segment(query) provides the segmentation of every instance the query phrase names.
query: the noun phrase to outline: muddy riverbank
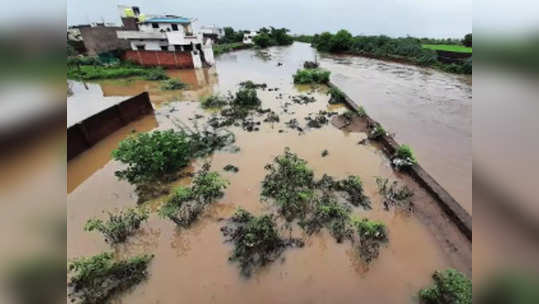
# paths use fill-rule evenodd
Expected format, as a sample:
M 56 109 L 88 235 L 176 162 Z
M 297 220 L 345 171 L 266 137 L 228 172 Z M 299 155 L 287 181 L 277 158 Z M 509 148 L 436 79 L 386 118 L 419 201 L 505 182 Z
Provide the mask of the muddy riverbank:
M 201 79 L 213 73 L 215 82 L 200 86 L 200 92 L 220 92 L 235 91 L 241 81 L 249 80 L 266 83 L 269 89 L 257 91 L 263 107 L 275 111 L 280 117 L 280 122 L 259 124 L 260 131 L 252 132 L 233 126 L 229 128 L 235 135 L 239 152 L 219 151 L 208 157 L 213 169 L 230 181 L 224 197 L 212 206 L 189 230 L 179 230 L 172 222 L 159 218 L 153 211 L 141 230 L 125 244 L 110 247 L 99 234 L 82 231 L 84 224 L 89 217 L 102 217 L 104 212 L 138 205 L 133 186 L 124 181 L 118 181 L 113 172 L 123 166 L 107 157 L 119 141 L 134 132 L 172 128 L 177 120 L 191 126 L 204 124 L 213 112 L 201 108 L 196 95 L 179 97 L 179 102 L 164 99 L 157 101 L 155 113 L 130 124 L 78 156 L 68 163 L 68 225 L 68 258 L 91 255 L 112 250 L 122 257 L 143 253 L 156 254 L 149 268 L 149 279 L 116 299 L 114 303 L 239 303 L 243 302 L 282 303 L 351 303 L 359 299 L 371 303 L 416 303 L 417 290 L 430 284 L 433 270 L 454 267 L 471 276 L 471 245 L 442 214 L 430 196 L 405 175 L 396 173 L 384 153 L 373 143 L 362 145 L 357 143 L 367 134 L 350 130 L 340 130 L 328 123 L 319 129 L 305 128 L 307 115 L 322 110 L 344 112 L 346 107 L 329 105 L 325 86 L 313 90 L 307 86 L 293 86 L 291 75 L 307 60 L 314 59 L 314 50 L 295 44 L 290 47 L 270 48 L 268 57 L 249 50 L 220 55 L 215 68 L 205 71 Z M 379 258 L 366 265 L 348 243 L 338 244 L 326 231 L 310 236 L 302 235 L 307 245 L 303 248 L 287 250 L 283 259 L 269 265 L 248 279 L 241 277 L 236 265 L 227 262 L 233 247 L 225 243 L 220 231 L 222 219 L 230 216 L 238 206 L 258 215 L 272 211 L 271 205 L 260 200 L 261 183 L 266 173 L 263 167 L 277 155 L 283 153 L 285 146 L 307 161 L 318 179 L 325 173 L 341 179 L 351 174 L 361 176 L 366 194 L 372 200 L 372 211 L 353 207 L 353 215 L 383 221 L 389 230 L 389 242 L 382 246 Z M 385 210 L 375 180 L 376 175 L 407 183 L 413 187 L 417 212 L 411 214 L 395 209 Z M 295 104 L 290 98 L 301 94 L 315 98 L 315 103 Z M 161 197 L 143 204 L 154 211 L 161 206 L 166 197 Z M 304 130 L 291 129 L 285 123 L 295 118 Z M 239 173 L 229 173 L 222 169 L 229 164 L 239 167 Z M 203 163 L 201 159 L 194 162 L 188 170 L 198 170 Z M 105 84 L 103 92 L 117 90 L 111 81 Z M 190 179 L 182 179 L 173 184 L 188 184 Z M 328 150 L 328 156 L 320 156 L 323 150 Z

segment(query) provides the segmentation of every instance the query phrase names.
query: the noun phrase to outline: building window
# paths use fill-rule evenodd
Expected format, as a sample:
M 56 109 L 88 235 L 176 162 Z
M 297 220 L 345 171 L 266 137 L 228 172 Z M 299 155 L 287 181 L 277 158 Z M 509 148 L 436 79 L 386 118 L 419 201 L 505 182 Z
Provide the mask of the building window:
M 168 50 L 168 46 L 161 46 L 161 50 L 163 51 L 167 51 Z
M 145 50 L 145 45 L 138 45 L 136 46 L 137 50 Z
M 158 23 L 152 23 L 152 28 L 158 28 L 158 26 L 159 28 Z
M 174 31 L 178 31 L 178 27 L 177 24 L 171 24 L 172 30 Z

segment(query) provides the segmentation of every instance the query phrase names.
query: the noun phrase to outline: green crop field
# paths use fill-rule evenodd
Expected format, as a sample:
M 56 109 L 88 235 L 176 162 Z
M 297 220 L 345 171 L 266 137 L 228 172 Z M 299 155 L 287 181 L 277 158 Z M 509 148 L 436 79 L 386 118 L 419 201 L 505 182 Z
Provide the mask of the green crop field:
M 454 45 L 434 44 L 423 44 L 422 47 L 434 50 L 449 51 L 453 52 L 472 53 L 472 49 L 473 48 L 460 45 Z

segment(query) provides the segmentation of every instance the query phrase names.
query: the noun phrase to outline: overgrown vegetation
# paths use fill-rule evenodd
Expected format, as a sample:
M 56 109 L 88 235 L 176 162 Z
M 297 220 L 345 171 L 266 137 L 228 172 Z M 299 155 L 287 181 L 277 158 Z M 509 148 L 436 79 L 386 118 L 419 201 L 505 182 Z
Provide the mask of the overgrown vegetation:
M 460 41 L 443 40 L 421 39 L 411 37 L 397 38 L 392 38 L 383 35 L 377 36 L 352 36 L 347 30 L 341 30 L 334 34 L 327 32 L 314 35 L 311 39 L 301 38 L 306 41 L 309 39 L 313 47 L 322 52 L 345 53 L 355 54 L 384 59 L 402 60 L 422 66 L 429 66 L 453 73 L 459 73 L 472 74 L 471 60 L 460 63 L 446 64 L 438 61 L 436 51 L 423 47 L 423 44 L 456 44 Z
M 319 63 L 317 62 L 309 61 L 305 61 L 303 65 L 304 68 L 307 69 L 314 69 L 319 67 Z
M 435 271 L 433 275 L 434 286 L 420 290 L 419 295 L 422 302 L 426 304 L 472 304 L 472 281 L 459 271 L 453 269 L 449 269 L 444 271 Z
M 219 108 L 224 106 L 228 104 L 228 101 L 226 97 L 219 95 L 210 95 L 212 96 L 208 96 L 201 99 L 201 107 L 205 109 L 212 108 Z
M 210 163 L 205 163 L 200 171 L 198 171 L 193 180 L 193 184 L 190 188 L 181 186 L 177 188 L 175 193 L 160 209 L 159 214 L 163 217 L 168 218 L 180 227 L 187 228 L 193 223 L 207 206 L 223 196 L 224 194 L 223 190 L 227 187 L 228 183 L 225 179 L 221 178 L 217 172 L 210 172 Z
M 140 228 L 141 223 L 148 219 L 148 213 L 145 209 L 139 210 L 130 208 L 125 211 L 121 211 L 117 214 L 108 213 L 109 219 L 106 221 L 94 218 L 88 220 L 84 228 L 87 231 L 93 231 L 95 230 L 101 232 L 105 237 L 107 242 L 114 244 L 123 242 L 131 235 Z
M 147 68 L 128 62 L 121 62 L 118 58 L 114 58 L 106 60 L 99 57 L 72 57 L 67 59 L 67 78 L 77 80 L 92 80 L 103 79 L 122 78 L 135 76 L 139 76 L 147 80 L 163 80 L 168 79 L 168 77 L 162 68 Z
M 313 209 L 304 220 L 299 222 L 300 226 L 309 234 L 318 232 L 321 228 L 326 227 L 339 244 L 344 238 L 352 239 L 353 231 L 349 225 L 351 209 L 337 202 L 334 196 L 326 193 L 315 200 Z
M 389 210 L 390 207 L 395 206 L 412 212 L 413 204 L 411 200 L 414 194 L 406 185 L 399 186 L 397 181 L 393 181 L 392 183 L 389 183 L 389 179 L 380 177 L 376 177 L 376 183 L 378 188 L 378 192 L 385 197 L 383 203 L 385 209 Z
M 233 105 L 234 105 L 242 107 L 254 107 L 258 106 L 262 103 L 261 102 L 257 95 L 256 90 L 252 88 L 240 88 L 236 93 L 235 99 L 233 101 Z
M 330 95 L 329 104 L 337 104 L 344 103 L 346 102 L 346 98 L 344 93 L 339 89 L 336 87 L 331 87 L 328 92 L 328 95 Z
M 130 288 L 144 280 L 147 276 L 147 267 L 154 255 L 142 255 L 124 260 L 116 261 L 111 253 L 103 253 L 98 255 L 86 258 L 85 257 L 74 260 L 68 266 L 69 272 L 72 273 L 68 285 L 73 289 L 68 295 L 74 300 L 78 299 L 81 304 L 92 304 L 105 303 L 113 295 Z
M 457 45 L 437 44 L 423 44 L 422 47 L 433 50 L 437 50 L 453 52 L 466 53 L 472 53 L 472 48 L 461 45 Z
M 184 83 L 177 79 L 168 79 L 162 81 L 161 89 L 164 90 L 177 90 L 187 88 L 187 84 Z
M 235 42 L 218 44 L 213 44 L 213 51 L 215 56 L 221 55 L 221 54 L 238 50 L 250 48 L 253 46 L 251 45 L 242 43 L 241 40 L 239 42 Z
M 361 206 L 366 209 L 371 209 L 370 201 L 366 195 L 365 197 L 363 188 L 362 183 L 359 176 L 354 176 L 350 175 L 346 179 L 338 181 L 335 186 L 335 190 L 345 192 L 348 196 L 348 200 L 352 205 L 357 206 Z
M 230 219 L 228 225 L 221 228 L 222 233 L 226 237 L 228 242 L 233 242 L 234 246 L 234 250 L 229 260 L 233 262 L 239 262 L 242 275 L 249 276 L 255 270 L 268 264 L 279 258 L 284 250 L 289 246 L 302 247 L 304 243 L 298 239 L 283 239 L 279 234 L 273 217 L 269 215 L 262 215 L 257 217 L 252 215 L 244 209 L 238 209 Z
M 317 68 L 318 69 L 303 69 L 299 70 L 293 75 L 294 83 L 299 84 L 327 84 L 329 81 L 330 72 L 329 71 Z
M 405 169 L 417 164 L 417 161 L 414 154 L 412 150 L 408 145 L 403 144 L 401 145 L 400 145 L 392 159 L 392 164 L 398 169 Z

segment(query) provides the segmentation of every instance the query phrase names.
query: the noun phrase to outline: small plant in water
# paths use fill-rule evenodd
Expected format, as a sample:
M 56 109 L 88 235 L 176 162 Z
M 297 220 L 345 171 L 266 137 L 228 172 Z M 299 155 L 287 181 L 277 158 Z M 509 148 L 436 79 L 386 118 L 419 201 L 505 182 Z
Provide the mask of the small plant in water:
M 121 211 L 117 214 L 109 213 L 109 218 L 107 222 L 100 219 L 95 219 L 95 218 L 88 220 L 84 228 L 87 231 L 92 231 L 96 230 L 104 234 L 107 242 L 114 244 L 124 242 L 128 236 L 132 235 L 135 231 L 139 229 L 142 222 L 148 220 L 148 212 L 144 209 L 140 210 L 128 209 L 125 212 Z
M 329 154 L 328 150 L 326 149 L 322 151 L 321 156 L 324 157 L 328 156 Z
M 349 202 L 356 207 L 360 205 L 366 209 L 371 209 L 369 197 L 365 196 L 364 193 L 363 188 L 361 180 L 359 176 L 348 176 L 346 179 L 338 181 L 335 188 L 338 191 L 342 191 L 347 193 Z
M 257 217 L 242 209 L 238 209 L 235 213 L 229 220 L 229 224 L 221 228 L 222 233 L 227 239 L 227 241 L 234 243 L 234 248 L 230 261 L 239 263 L 242 275 L 249 276 L 255 270 L 268 264 L 278 259 L 286 247 L 292 246 L 303 247 L 303 241 L 296 239 L 285 239 L 281 238 L 276 228 L 276 224 L 272 216 L 268 215 L 264 215 Z
M 346 98 L 344 93 L 339 89 L 336 87 L 331 87 L 329 91 L 328 90 L 328 95 L 330 95 L 330 98 L 328 102 L 331 104 L 337 104 L 344 103 L 346 102 Z
M 381 138 L 381 137 L 386 135 L 387 132 L 385 130 L 379 123 L 376 123 L 376 124 L 371 130 L 368 136 L 369 139 L 371 139 L 375 140 Z
M 212 96 L 208 96 L 201 99 L 201 107 L 206 109 L 209 108 L 219 108 L 224 106 L 228 104 L 228 101 L 226 97 L 218 95 L 210 95 Z
M 154 255 L 142 255 L 124 260 L 116 261 L 111 253 L 104 253 L 91 257 L 85 257 L 74 260 L 69 264 L 68 269 L 71 274 L 68 286 L 73 290 L 68 294 L 73 300 L 77 299 L 83 304 L 89 304 L 106 303 L 112 295 L 127 289 L 143 281 L 147 276 L 147 267 Z
M 417 161 L 411 148 L 407 145 L 402 144 L 404 145 L 400 145 L 395 154 L 392 160 L 392 164 L 398 169 L 405 169 L 417 164 Z
M 419 295 L 422 302 L 428 304 L 472 304 L 472 284 L 471 280 L 457 270 L 451 269 L 443 271 L 435 271 L 433 275 L 434 286 L 420 290 Z
M 241 88 L 243 89 L 239 89 L 236 93 L 235 99 L 233 100 L 233 104 L 237 106 L 255 107 L 260 105 L 261 103 L 260 99 L 258 98 L 256 90 L 251 88 L 252 89 L 246 88 Z
M 176 90 L 183 89 L 187 87 L 187 84 L 184 83 L 177 79 L 168 79 L 162 81 L 161 89 L 164 90 Z
M 239 172 L 239 168 L 233 165 L 229 164 L 227 165 L 222 169 L 228 172 L 232 172 L 235 173 Z
M 175 192 L 169 200 L 163 205 L 159 211 L 160 215 L 171 220 L 179 226 L 186 228 L 196 221 L 207 205 L 212 203 L 224 195 L 223 191 L 227 186 L 228 182 L 219 176 L 218 172 L 209 172 L 210 165 L 207 162 L 203 167 L 196 175 L 193 180 L 193 184 L 191 188 L 181 186 L 177 188 Z
M 351 228 L 349 223 L 351 210 L 345 206 L 338 203 L 333 196 L 326 194 L 320 197 L 316 202 L 312 211 L 304 221 L 300 221 L 300 226 L 309 234 L 316 233 L 323 227 L 328 228 L 332 236 L 340 243 L 345 238 L 352 239 L 353 231 Z
M 247 89 L 255 89 L 260 88 L 264 89 L 268 86 L 267 85 L 266 83 L 254 83 L 253 81 L 247 80 L 249 81 L 246 81 L 239 83 L 240 86 Z
M 359 248 L 360 256 L 365 262 L 369 263 L 373 260 L 379 256 L 380 244 L 387 241 L 388 239 L 385 225 L 382 223 L 377 221 L 373 221 L 366 219 L 359 220 L 355 219 L 353 223 L 356 227 L 359 238 Z
M 383 202 L 385 210 L 389 210 L 390 206 L 397 206 L 412 212 L 413 204 L 410 199 L 415 194 L 405 185 L 399 188 L 397 181 L 393 181 L 390 185 L 389 179 L 380 177 L 376 177 L 376 181 L 378 188 L 378 192 L 384 196 L 384 202 Z

